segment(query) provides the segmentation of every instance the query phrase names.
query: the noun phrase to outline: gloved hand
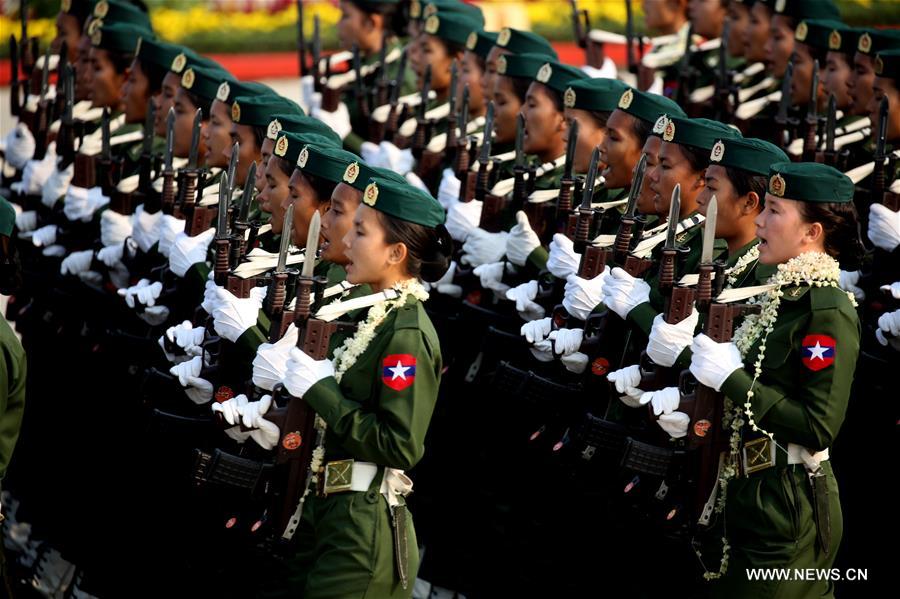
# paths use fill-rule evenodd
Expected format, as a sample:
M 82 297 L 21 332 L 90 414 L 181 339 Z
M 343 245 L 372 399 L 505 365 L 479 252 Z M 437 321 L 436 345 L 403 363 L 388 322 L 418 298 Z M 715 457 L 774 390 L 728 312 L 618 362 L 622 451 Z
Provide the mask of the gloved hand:
M 664 367 L 669 367 L 673 366 L 683 350 L 691 345 L 699 319 L 699 313 L 693 308 L 691 315 L 679 323 L 674 325 L 667 323 L 663 314 L 658 314 L 654 319 L 647 345 L 647 354 L 655 364 Z
M 529 256 L 536 248 L 540 247 L 540 240 L 532 228 L 526 214 L 521 210 L 516 213 L 517 224 L 512 227 L 507 238 L 506 254 L 511 262 L 519 266 L 524 266 Z
M 141 279 L 136 285 L 125 289 L 119 289 L 117 293 L 121 296 L 125 298 L 126 304 L 131 308 L 136 307 L 136 302 L 146 306 L 154 306 L 162 290 L 162 283 L 157 281 L 152 283 L 147 279 Z
M 87 190 L 83 188 L 74 186 L 70 186 L 66 193 L 64 204 L 64 213 L 69 220 L 73 222 L 79 220 L 83 222 L 87 222 L 91 220 L 96 211 L 109 203 L 109 198 L 103 194 L 100 187 L 93 187 Z
M 207 314 L 212 315 L 215 308 L 219 305 L 218 294 L 218 290 L 220 287 L 216 284 L 212 278 L 210 278 L 205 282 L 204 298 L 200 306 L 205 310 Z M 212 277 L 214 273 L 211 272 L 209 276 Z
M 138 316 L 142 320 L 152 326 L 158 326 L 164 324 L 168 319 L 171 311 L 165 306 L 161 305 L 147 306 Z
M 892 211 L 881 203 L 875 202 L 870 205 L 870 211 L 868 225 L 868 234 L 869 238 L 875 246 L 889 252 L 893 251 L 900 243 L 900 212 Z
M 445 225 L 452 238 L 459 243 L 465 242 L 472 231 L 479 226 L 483 202 L 476 200 L 471 201 L 463 203 L 459 202 L 450 206 L 448 209 L 447 217 Z
M 691 348 L 693 354 L 690 371 L 701 384 L 719 391 L 724 382 L 734 371 L 743 367 L 743 360 L 737 347 L 733 342 L 719 343 L 714 341 L 704 334 L 699 334 L 695 338 Z
M 54 244 L 45 247 L 41 252 L 43 256 L 48 257 L 60 258 L 64 257 L 68 253 L 65 247 L 59 244 Z
M 876 338 L 882 346 L 886 346 L 890 344 L 894 349 L 900 350 L 900 309 L 896 311 L 885 313 L 880 316 L 877 322 L 878 326 L 876 330 Z M 890 339 L 886 334 L 891 335 Z
M 340 102 L 334 112 L 325 111 L 321 106 L 321 94 L 317 92 L 313 94 L 313 99 L 310 114 L 313 117 L 323 122 L 336 132 L 341 139 L 345 139 L 352 130 L 348 108 L 344 102 Z
M 637 387 L 640 383 L 642 378 L 639 365 L 632 365 L 622 369 L 611 372 L 607 374 L 607 380 L 615 385 L 616 391 L 620 394 L 620 400 L 626 405 L 633 408 L 638 407 L 647 403 L 641 400 L 644 392 Z
M 242 409 L 249 401 L 245 394 L 240 394 L 222 402 L 214 402 L 211 406 L 212 413 L 221 413 L 225 421 L 232 426 L 239 426 L 242 419 Z
M 360 155 L 366 163 L 376 167 L 375 161 L 380 158 L 380 149 L 378 145 L 369 141 L 365 141 L 361 143 Z
M 589 359 L 587 355 L 581 352 L 575 352 L 561 357 L 560 361 L 568 371 L 578 374 L 582 373 L 587 367 Z
M 56 168 L 51 172 L 45 184 L 41 190 L 41 198 L 42 204 L 49 208 L 53 208 L 64 195 L 69 186 L 74 175 L 74 162 L 63 170 Z
M 384 167 L 401 175 L 405 175 L 414 169 L 415 161 L 411 149 L 406 149 L 402 150 L 392 143 L 387 141 L 383 141 L 379 144 L 381 153 L 380 162 L 386 166 Z
M 567 279 L 569 275 L 576 275 L 580 266 L 581 256 L 575 252 L 573 242 L 564 235 L 558 233 L 554 235 L 549 247 L 549 254 L 546 266 L 549 272 L 559 279 Z
M 276 424 L 264 418 L 272 404 L 272 396 L 267 394 L 261 397 L 259 401 L 250 401 L 237 408 L 241 416 L 241 422 L 247 428 L 251 429 L 250 436 L 258 445 L 267 450 L 274 448 L 280 439 L 280 430 Z
M 97 256 L 100 261 L 104 263 L 107 267 L 112 268 L 121 262 L 124 254 L 125 242 L 107 247 L 105 247 L 98 251 Z
M 205 327 L 194 327 L 190 321 L 186 320 L 178 325 L 169 327 L 164 334 L 159 339 L 159 344 L 170 361 L 175 362 L 183 361 L 180 356 L 169 354 L 166 350 L 166 346 L 164 338 L 178 346 L 188 358 L 203 355 L 203 350 L 202 345 L 205 338 Z
M 313 75 L 306 75 L 300 78 L 301 94 L 300 103 L 306 113 L 309 114 L 314 102 L 313 96 L 315 92 L 314 90 L 315 86 Z M 319 97 L 319 103 L 321 103 L 321 97 Z
M 446 273 L 437 281 L 431 283 L 425 282 L 424 284 L 427 291 L 434 290 L 441 294 L 457 298 L 461 297 L 463 291 L 462 287 L 453 283 L 454 278 L 456 273 L 457 265 L 455 261 L 451 261 L 450 265 Z
M 506 242 L 509 234 L 505 232 L 490 233 L 480 228 L 472 228 L 463 246 L 463 255 L 461 259 L 461 263 L 477 266 L 484 264 L 499 262 L 506 253 Z
M 859 280 L 861 275 L 861 271 L 847 271 L 841 270 L 839 277 L 839 286 L 845 291 L 852 293 L 854 297 L 857 301 L 863 301 L 865 298 L 865 293 L 863 289 L 857 286 Z
M 584 279 L 574 274 L 568 276 L 564 291 L 563 306 L 570 315 L 582 321 L 586 320 L 593 310 L 601 303 L 604 285 L 609 278 L 609 267 L 605 266 L 603 271 L 591 280 Z
M 886 292 L 890 292 L 890 293 L 894 299 L 900 299 L 900 282 L 895 282 L 889 285 L 882 285 L 879 290 Z
M 89 269 L 93 259 L 93 250 L 85 250 L 72 253 L 63 260 L 60 266 L 60 271 L 62 275 L 70 274 L 75 275 L 85 272 Z
M 556 354 L 569 355 L 578 352 L 582 344 L 584 329 L 570 329 L 562 328 L 550 332 L 548 338 L 554 342 L 554 351 Z
M 46 225 L 34 231 L 32 238 L 32 242 L 36 247 L 49 246 L 55 244 L 58 229 L 56 225 L 49 224 L 51 225 Z
M 40 160 L 29 160 L 26 164 L 23 171 L 21 181 L 12 185 L 11 188 L 22 193 L 30 195 L 35 195 L 40 193 L 42 188 L 56 167 L 56 163 L 55 142 L 51 142 L 47 148 L 44 158 Z
M 182 232 L 177 235 L 170 251 L 170 270 L 179 277 L 184 277 L 188 270 L 195 264 L 206 261 L 208 249 L 215 235 L 215 228 L 210 228 L 197 236 L 191 237 Z
M 552 329 L 552 318 L 548 317 L 531 321 L 524 323 L 520 330 L 520 334 L 525 337 L 526 341 L 530 344 L 534 344 L 547 339 Z
M 181 385 L 185 388 L 185 392 L 190 399 L 195 403 L 199 405 L 203 404 L 211 400 L 213 395 L 213 385 L 208 381 L 200 377 L 203 366 L 202 356 L 196 356 L 190 360 L 170 367 L 170 373 L 178 378 Z
M 639 304 L 649 301 L 650 286 L 644 281 L 632 276 L 617 266 L 611 272 L 604 284 L 603 295 L 603 303 L 621 317 L 625 319 L 630 311 Z
M 404 177 L 406 179 L 407 183 L 420 190 L 430 195 L 431 193 L 427 186 L 424 182 L 414 171 L 409 171 L 411 172 L 406 173 Z
M 289 358 L 286 364 L 286 372 L 283 382 L 285 387 L 293 397 L 301 398 L 316 382 L 334 375 L 334 368 L 331 360 L 315 360 L 299 349 L 295 347 L 291 349 Z
M 664 414 L 669 414 L 676 410 L 680 403 L 680 393 L 678 387 L 667 387 L 657 391 L 645 392 L 642 398 L 642 404 L 651 403 L 655 417 Z
M 548 338 L 540 341 L 536 341 L 529 349 L 531 353 L 538 361 L 545 362 L 551 362 L 554 358 L 552 346 L 552 343 Z
M 485 289 L 489 289 L 501 294 L 505 293 L 510 287 L 501 281 L 504 271 L 504 262 L 494 262 L 496 263 L 483 264 L 475 268 L 472 272 L 480 278 L 481 286 Z
M 35 230 L 37 223 L 37 212 L 33 210 L 28 211 L 24 211 L 16 215 L 16 226 L 20 232 L 29 232 Z
M 663 430 L 673 438 L 681 438 L 686 436 L 690 420 L 689 416 L 685 412 L 675 411 L 669 414 L 663 414 L 658 418 L 657 423 Z
M 164 256 L 169 257 L 171 248 L 177 235 L 184 231 L 185 224 L 184 220 L 176 218 L 170 215 L 163 214 L 157 222 L 158 229 L 157 236 L 159 241 L 158 250 Z
M 539 288 L 537 280 L 531 280 L 506 291 L 506 298 L 516 302 L 516 308 L 520 316 L 527 321 L 538 319 L 544 317 L 546 310 L 539 304 L 533 301 L 536 298 Z
M 132 237 L 140 249 L 144 252 L 148 252 L 153 245 L 159 240 L 159 232 L 158 223 L 163 213 L 159 211 L 155 213 L 145 213 L 143 205 L 138 205 L 135 210 L 132 221 L 133 225 L 132 232 Z
M 19 121 L 5 139 L 5 158 L 7 163 L 16 169 L 22 169 L 33 156 L 35 151 L 35 140 L 27 126 L 23 123 Z
M 100 221 L 101 242 L 104 246 L 108 246 L 120 244 L 128 237 L 132 235 L 132 228 L 131 217 L 120 214 L 112 210 L 106 210 L 101 214 Z
M 267 289 L 263 287 L 258 287 L 251 290 L 248 298 L 237 298 L 225 289 L 218 289 L 217 294 L 219 305 L 213 310 L 214 328 L 218 334 L 229 341 L 234 342 L 248 329 L 257 324 L 258 314 L 266 294 Z
M 445 209 L 449 209 L 454 204 L 459 203 L 459 197 L 461 185 L 461 181 L 454 173 L 453 169 L 448 167 L 443 170 L 441 181 L 439 185 L 437 197 L 438 201 Z
M 252 381 L 256 386 L 269 391 L 273 390 L 275 386 L 283 380 L 286 370 L 286 364 L 289 358 L 290 350 L 296 346 L 298 331 L 295 325 L 291 324 L 282 337 L 275 344 L 267 343 L 261 344 L 253 361 L 253 368 Z

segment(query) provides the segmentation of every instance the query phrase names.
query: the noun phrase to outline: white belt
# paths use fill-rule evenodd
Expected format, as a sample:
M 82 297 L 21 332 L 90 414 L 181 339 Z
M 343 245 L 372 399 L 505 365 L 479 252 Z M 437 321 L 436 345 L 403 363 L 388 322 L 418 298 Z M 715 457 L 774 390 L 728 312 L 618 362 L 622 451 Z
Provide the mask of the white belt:
M 800 445 L 792 443 L 788 443 L 787 448 L 787 461 L 789 465 L 805 463 L 808 459 L 804 460 L 804 455 L 809 456 L 817 463 L 829 460 L 829 449 L 827 448 L 817 453 L 813 454 L 806 448 Z
M 363 492 L 368 491 L 371 484 L 378 472 L 378 466 L 374 463 L 354 461 L 352 466 L 351 491 L 358 492 Z
M 405 475 L 403 470 L 386 467 L 379 491 L 391 506 L 399 504 L 398 496 L 406 496 L 411 493 L 413 484 L 410 478 Z M 350 491 L 357 492 L 367 492 L 378 472 L 378 464 L 353 461 L 352 468 Z

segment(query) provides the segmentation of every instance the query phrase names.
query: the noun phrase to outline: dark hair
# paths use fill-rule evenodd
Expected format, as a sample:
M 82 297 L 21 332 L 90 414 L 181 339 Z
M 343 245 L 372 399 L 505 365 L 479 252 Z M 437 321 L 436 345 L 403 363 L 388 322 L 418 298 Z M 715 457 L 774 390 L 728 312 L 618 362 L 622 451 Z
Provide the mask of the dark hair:
M 276 164 L 280 169 L 287 177 L 291 176 L 296 167 L 289 161 L 274 155 L 269 158 L 277 160 Z
M 598 127 L 606 129 L 607 124 L 608 120 L 612 112 L 608 111 L 590 110 L 586 111 L 594 120 Z
M 704 171 L 709 165 L 709 150 L 702 149 L 680 144 L 677 144 L 683 154 L 688 161 L 693 171 Z
M 818 222 L 823 226 L 825 252 L 837 260 L 843 270 L 855 271 L 859 269 L 864 250 L 861 239 L 861 233 L 856 208 L 853 202 L 837 203 L 799 202 L 800 216 L 808 223 Z
M 562 97 L 560 93 L 552 88 L 544 84 L 541 84 L 544 90 L 547 95 L 552 101 L 557 112 L 563 113 L 565 109 L 565 105 Z
M 260 150 L 265 139 L 266 139 L 267 127 L 263 126 L 253 126 L 252 128 L 257 150 Z
M 302 174 L 306 179 L 309 184 L 317 194 L 319 203 L 328 203 L 337 184 L 318 176 L 313 175 L 305 171 L 301 171 Z
M 532 80 L 527 78 L 515 77 L 504 75 L 500 76 L 506 77 L 510 80 L 514 92 L 519 99 L 521 103 L 525 103 L 528 88 Z
M 766 176 L 739 169 L 732 167 L 725 167 L 727 177 L 731 183 L 739 197 L 746 195 L 751 192 L 755 192 L 760 199 L 759 206 L 761 209 L 767 189 L 767 180 Z
M 642 119 L 629 114 L 632 119 L 632 125 L 631 129 L 633 134 L 638 138 L 641 148 L 645 144 L 652 131 L 652 124 Z
M 137 56 L 136 61 L 139 65 L 142 72 L 148 80 L 148 93 L 150 96 L 160 93 L 163 79 L 169 70 L 156 63 Z
M 134 60 L 134 53 L 119 53 L 108 51 L 107 52 L 110 62 L 117 74 L 122 74 L 130 67 Z
M 202 122 L 208 120 L 211 112 L 211 101 L 201 97 L 193 92 L 183 87 L 181 89 L 183 90 L 186 96 L 191 102 L 195 109 L 199 107 L 202 111 L 201 118 Z
M 377 14 L 382 15 L 385 29 L 389 30 L 396 35 L 402 35 L 406 27 L 407 19 L 403 11 L 397 10 L 399 4 L 383 2 L 368 2 L 364 0 L 350 0 L 351 3 L 364 12 L 371 14 Z
M 428 282 L 435 282 L 445 275 L 450 265 L 453 243 L 449 233 L 443 224 L 433 228 L 399 219 L 378 210 L 378 217 L 385 231 L 385 240 L 388 244 L 399 243 L 406 245 L 408 254 L 407 265 L 408 274 Z
M 22 278 L 20 261 L 16 245 L 10 237 L 0 235 L 0 294 L 7 295 L 13 295 L 21 288 L 23 282 Z
M 466 48 L 464 44 L 453 42 L 436 36 L 432 36 L 437 40 L 443 45 L 445 49 L 447 54 L 452 57 L 465 52 Z

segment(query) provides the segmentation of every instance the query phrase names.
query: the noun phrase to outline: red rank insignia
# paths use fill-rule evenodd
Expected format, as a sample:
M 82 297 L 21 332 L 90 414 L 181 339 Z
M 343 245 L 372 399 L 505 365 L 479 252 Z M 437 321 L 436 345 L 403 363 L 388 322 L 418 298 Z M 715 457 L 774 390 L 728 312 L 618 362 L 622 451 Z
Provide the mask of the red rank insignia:
M 836 348 L 836 340 L 828 335 L 813 334 L 807 336 L 803 339 L 801 344 L 802 354 L 802 363 L 808 368 L 813 371 L 817 371 L 825 368 L 833 364 L 835 358 Z
M 409 354 L 393 354 L 384 358 L 383 363 L 383 381 L 385 385 L 394 390 L 400 391 L 412 385 L 414 381 L 416 369 L 416 358 Z

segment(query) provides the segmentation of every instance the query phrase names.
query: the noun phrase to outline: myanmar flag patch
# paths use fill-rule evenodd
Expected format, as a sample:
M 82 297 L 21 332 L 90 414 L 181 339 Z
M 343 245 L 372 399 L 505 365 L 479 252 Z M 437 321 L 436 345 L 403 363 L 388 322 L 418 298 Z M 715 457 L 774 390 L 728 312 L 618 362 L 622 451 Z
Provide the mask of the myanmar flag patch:
M 805 337 L 802 341 L 802 364 L 814 372 L 826 368 L 834 363 L 836 351 L 836 340 L 828 335 L 812 334 Z
M 383 381 L 385 385 L 394 390 L 400 391 L 409 387 L 413 384 L 415 378 L 416 368 L 416 358 L 408 354 L 393 354 L 384 358 L 383 363 Z

